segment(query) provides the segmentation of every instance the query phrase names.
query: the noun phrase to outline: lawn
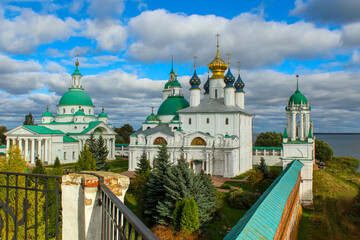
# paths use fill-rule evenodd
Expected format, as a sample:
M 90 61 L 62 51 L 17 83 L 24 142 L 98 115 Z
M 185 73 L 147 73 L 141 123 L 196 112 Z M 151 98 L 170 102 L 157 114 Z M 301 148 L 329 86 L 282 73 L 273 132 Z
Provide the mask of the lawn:
M 314 171 L 313 193 L 314 195 L 314 210 L 305 209 L 300 223 L 299 236 L 298 235 L 299 240 L 308 239 L 330 240 L 334 239 L 360 239 L 360 216 L 355 216 L 352 213 L 352 205 L 354 201 L 354 197 L 358 194 L 358 189 L 357 185 L 360 181 L 359 173 L 341 170 L 337 165 L 333 167 L 329 167 L 325 170 Z

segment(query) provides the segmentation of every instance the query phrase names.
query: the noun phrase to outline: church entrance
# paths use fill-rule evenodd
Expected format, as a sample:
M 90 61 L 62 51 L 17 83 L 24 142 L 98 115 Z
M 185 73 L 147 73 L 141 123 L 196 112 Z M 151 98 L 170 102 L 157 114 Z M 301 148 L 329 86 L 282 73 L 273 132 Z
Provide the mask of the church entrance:
M 193 165 L 194 163 L 193 169 L 195 173 L 200 173 L 202 169 L 203 165 L 203 160 L 199 159 L 197 160 L 193 160 Z

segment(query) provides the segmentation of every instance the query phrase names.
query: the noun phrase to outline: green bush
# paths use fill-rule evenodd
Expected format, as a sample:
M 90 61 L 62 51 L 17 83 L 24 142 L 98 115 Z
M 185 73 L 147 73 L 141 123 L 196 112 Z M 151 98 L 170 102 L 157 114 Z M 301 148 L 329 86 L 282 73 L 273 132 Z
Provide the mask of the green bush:
M 359 168 L 360 164 L 360 162 L 358 159 L 350 157 L 338 157 L 334 156 L 330 162 L 327 162 L 328 167 L 333 169 L 345 171 L 355 171 Z
M 315 157 L 317 160 L 324 161 L 330 161 L 333 155 L 333 150 L 325 141 L 321 140 L 315 139 Z
M 272 184 L 273 180 L 271 179 L 263 179 L 262 181 L 257 184 L 257 190 L 261 193 L 262 193 Z
M 223 183 L 220 187 L 222 189 L 231 189 L 231 185 L 227 183 Z
M 234 208 L 247 210 L 248 209 L 255 203 L 258 198 L 258 195 L 256 195 L 250 192 L 244 191 L 240 189 L 235 189 L 237 190 L 231 190 L 228 195 L 227 200 L 230 207 Z
M 266 133 L 261 133 L 258 135 L 254 144 L 254 146 L 267 147 L 282 147 L 282 135 L 281 133 L 271 132 L 264 132 Z

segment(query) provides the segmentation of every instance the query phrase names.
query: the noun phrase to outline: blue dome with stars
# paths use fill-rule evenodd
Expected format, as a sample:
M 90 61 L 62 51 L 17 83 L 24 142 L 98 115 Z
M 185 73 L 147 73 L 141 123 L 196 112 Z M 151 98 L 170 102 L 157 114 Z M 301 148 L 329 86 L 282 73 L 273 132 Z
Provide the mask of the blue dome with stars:
M 240 74 L 239 73 L 238 78 L 234 85 L 236 89 L 236 92 L 244 92 L 244 90 L 243 90 L 245 86 L 245 85 L 241 78 Z
M 205 94 L 209 94 L 209 75 L 208 78 L 206 82 L 203 87 L 205 91 Z
M 194 73 L 189 82 L 191 86 L 191 89 L 199 89 L 199 86 L 201 82 L 199 77 L 197 76 L 196 71 L 195 69 Z
M 228 71 L 225 77 L 224 76 L 224 81 L 226 85 L 226 87 L 233 87 L 233 83 L 235 82 L 235 78 L 231 72 L 230 68 L 228 68 Z

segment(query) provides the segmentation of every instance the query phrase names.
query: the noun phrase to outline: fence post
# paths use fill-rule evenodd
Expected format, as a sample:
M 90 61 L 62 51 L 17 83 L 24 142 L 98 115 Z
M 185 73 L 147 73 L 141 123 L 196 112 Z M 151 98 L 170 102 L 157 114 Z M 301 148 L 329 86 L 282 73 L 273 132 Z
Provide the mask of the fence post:
M 91 175 L 91 173 L 94 173 L 103 177 L 105 183 L 109 188 L 123 203 L 124 197 L 129 185 L 129 178 L 125 176 L 116 173 L 106 172 L 84 172 L 84 174 L 80 173 L 72 173 L 63 176 L 62 181 L 62 238 L 68 240 L 77 239 L 96 240 L 101 239 L 101 209 L 100 202 L 102 190 L 99 187 L 99 180 L 97 176 Z

